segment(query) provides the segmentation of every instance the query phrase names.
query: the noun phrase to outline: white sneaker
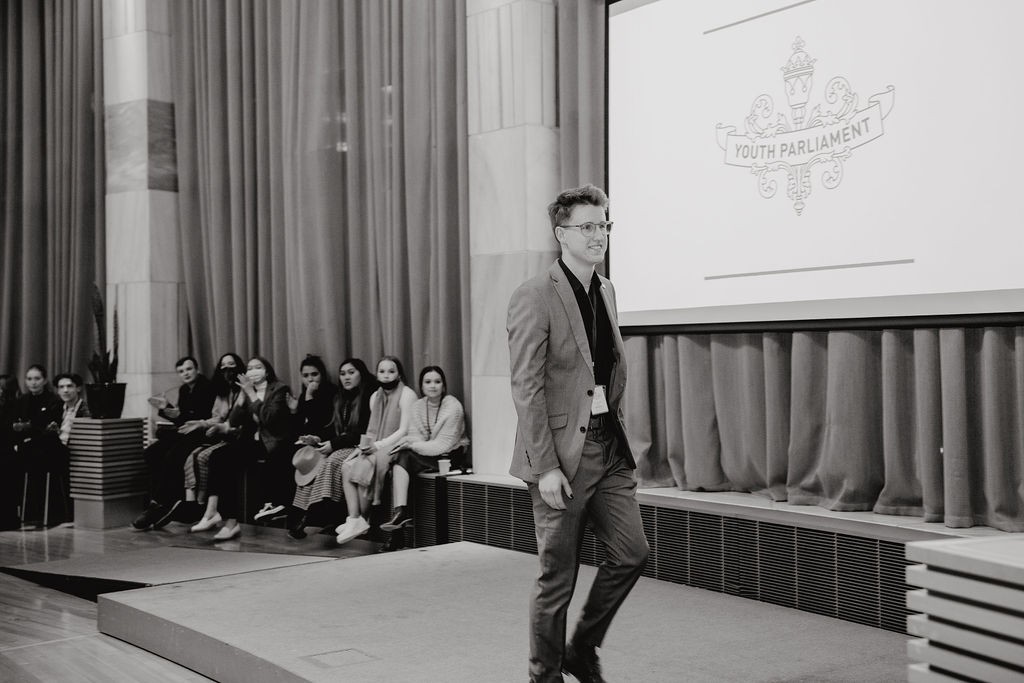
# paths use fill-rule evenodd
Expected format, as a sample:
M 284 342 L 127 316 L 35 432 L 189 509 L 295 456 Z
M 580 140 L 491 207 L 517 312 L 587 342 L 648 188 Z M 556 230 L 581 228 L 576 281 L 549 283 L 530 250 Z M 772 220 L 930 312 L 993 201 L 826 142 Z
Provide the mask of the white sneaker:
M 190 531 L 194 533 L 208 530 L 222 523 L 222 518 L 218 511 L 214 516 L 209 518 L 205 516 L 198 522 L 191 527 Z
M 340 546 L 366 533 L 371 528 L 366 520 L 360 516 L 346 522 L 344 531 L 338 533 L 337 542 Z
M 241 534 L 241 528 L 240 524 L 236 524 L 231 527 L 222 527 L 213 538 L 216 541 L 229 540 L 235 538 Z
M 336 527 L 335 531 L 336 535 L 341 535 L 347 532 L 347 531 L 351 526 L 355 518 L 351 517 L 347 517 L 346 521 Z
M 261 510 L 254 516 L 254 521 L 257 521 L 267 517 L 271 517 L 283 511 L 284 507 L 283 505 L 271 503 L 265 503 Z

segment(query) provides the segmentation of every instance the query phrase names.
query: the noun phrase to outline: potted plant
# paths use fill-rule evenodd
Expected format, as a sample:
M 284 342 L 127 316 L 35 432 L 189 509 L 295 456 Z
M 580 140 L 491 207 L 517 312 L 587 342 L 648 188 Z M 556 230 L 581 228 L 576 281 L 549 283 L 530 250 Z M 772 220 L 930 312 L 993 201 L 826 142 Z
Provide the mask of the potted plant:
M 116 382 L 118 359 L 118 319 L 116 305 L 113 314 L 113 350 L 108 349 L 106 342 L 105 307 L 98 286 L 94 285 L 92 300 L 93 315 L 96 328 L 96 348 L 88 365 L 94 382 L 86 385 L 86 396 L 92 418 L 101 419 L 113 419 L 120 418 L 124 403 L 126 384 Z

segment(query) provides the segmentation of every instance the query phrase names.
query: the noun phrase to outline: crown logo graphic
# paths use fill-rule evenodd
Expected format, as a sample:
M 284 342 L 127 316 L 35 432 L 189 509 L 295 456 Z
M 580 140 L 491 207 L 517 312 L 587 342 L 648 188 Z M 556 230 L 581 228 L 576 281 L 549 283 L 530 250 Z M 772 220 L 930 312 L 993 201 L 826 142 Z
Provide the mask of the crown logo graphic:
M 814 84 L 816 59 L 806 53 L 804 40 L 798 35 L 791 45 L 792 52 L 781 71 L 790 116 L 776 111 L 773 97 L 765 92 L 755 98 L 744 121 L 745 133 L 736 133 L 736 126 L 717 124 L 718 145 L 725 150 L 725 164 L 747 168 L 756 176 L 758 193 L 765 199 L 773 198 L 782 180 L 797 216 L 802 214 L 816 180 L 827 189 L 835 189 L 841 183 L 847 162 L 853 150 L 878 138 L 884 133 L 883 121 L 893 108 L 894 86 L 869 97 L 867 106 L 861 106 L 859 97 L 845 77 L 835 75 L 825 83 L 822 102 L 808 109 Z

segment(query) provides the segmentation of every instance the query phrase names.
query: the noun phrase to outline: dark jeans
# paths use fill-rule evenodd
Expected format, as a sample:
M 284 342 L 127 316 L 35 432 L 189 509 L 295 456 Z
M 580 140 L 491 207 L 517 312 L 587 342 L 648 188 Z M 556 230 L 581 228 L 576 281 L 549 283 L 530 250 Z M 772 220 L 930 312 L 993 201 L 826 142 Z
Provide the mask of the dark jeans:
M 583 646 L 600 646 L 613 617 L 639 577 L 649 555 L 649 546 L 645 537 L 638 503 L 635 498 L 636 483 L 632 471 L 618 453 L 618 441 L 613 431 L 593 422 L 587 434 L 579 469 L 571 482 L 573 499 L 563 496 L 567 510 L 557 510 L 549 507 L 541 498 L 537 484 L 528 484 L 532 500 L 541 569 L 532 594 L 530 613 L 530 681 L 562 681 L 561 666 L 566 636 L 566 613 L 575 588 L 579 565 L 579 548 L 586 525 L 590 524 L 596 536 L 607 548 L 606 560 L 600 565 L 573 636 L 573 642 Z

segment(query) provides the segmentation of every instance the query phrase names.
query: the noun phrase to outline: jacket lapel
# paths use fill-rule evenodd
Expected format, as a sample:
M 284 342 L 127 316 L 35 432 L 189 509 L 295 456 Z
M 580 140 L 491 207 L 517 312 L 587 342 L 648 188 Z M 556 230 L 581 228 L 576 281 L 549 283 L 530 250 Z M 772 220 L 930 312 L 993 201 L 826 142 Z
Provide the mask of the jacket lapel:
M 589 344 L 581 313 L 571 285 L 567 279 L 557 261 L 549 269 L 554 288 L 564 307 L 575 339 L 580 352 L 585 360 L 588 368 L 593 372 L 593 362 L 590 351 Z
M 618 359 L 624 357 L 624 345 L 617 321 L 617 313 L 606 283 L 602 281 L 600 291 L 608 317 L 613 336 L 616 353 Z

